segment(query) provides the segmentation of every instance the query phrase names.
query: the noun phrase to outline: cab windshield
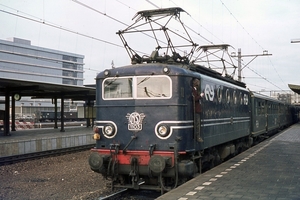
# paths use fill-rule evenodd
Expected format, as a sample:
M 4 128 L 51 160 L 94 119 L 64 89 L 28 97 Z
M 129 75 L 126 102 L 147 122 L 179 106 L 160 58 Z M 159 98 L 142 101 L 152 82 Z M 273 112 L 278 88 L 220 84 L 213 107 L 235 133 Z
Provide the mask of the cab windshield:
M 108 78 L 103 81 L 102 88 L 102 92 L 103 90 L 102 96 L 104 100 L 108 100 L 113 99 L 113 100 L 124 99 L 167 99 L 171 98 L 171 94 L 172 88 L 171 79 L 167 76 L 133 76 L 131 77 L 116 77 Z

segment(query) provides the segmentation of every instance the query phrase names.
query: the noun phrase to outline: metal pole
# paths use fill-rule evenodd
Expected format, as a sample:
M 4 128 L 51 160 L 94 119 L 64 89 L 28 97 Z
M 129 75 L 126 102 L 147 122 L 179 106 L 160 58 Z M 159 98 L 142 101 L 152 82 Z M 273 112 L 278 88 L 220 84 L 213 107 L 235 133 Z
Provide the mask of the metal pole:
M 242 71 L 241 66 L 241 48 L 239 48 L 238 51 L 238 81 L 241 81 L 241 69 Z
M 15 126 L 15 100 L 12 96 L 11 105 L 12 103 L 11 107 L 12 105 L 11 118 L 12 122 L 11 127 L 11 131 L 16 131 Z
M 60 132 L 65 132 L 64 125 L 64 98 L 62 95 L 61 100 L 61 128 Z

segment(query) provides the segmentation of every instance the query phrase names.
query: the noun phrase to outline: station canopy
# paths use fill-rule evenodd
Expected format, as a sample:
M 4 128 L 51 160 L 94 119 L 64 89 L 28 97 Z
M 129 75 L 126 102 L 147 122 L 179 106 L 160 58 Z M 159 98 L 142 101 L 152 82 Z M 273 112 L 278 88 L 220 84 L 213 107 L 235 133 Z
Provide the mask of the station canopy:
M 300 85 L 298 85 L 288 84 L 289 88 L 293 91 L 298 94 L 300 94 Z
M 96 93 L 96 89 L 94 85 L 84 86 L 78 86 L 62 84 L 58 84 L 38 82 L 25 80 L 20 80 L 5 78 L 0 78 L 0 96 L 5 96 L 6 92 L 8 91 L 10 95 L 18 94 L 21 96 L 25 96 L 38 99 L 53 98 L 60 98 L 76 100 L 95 100 Z

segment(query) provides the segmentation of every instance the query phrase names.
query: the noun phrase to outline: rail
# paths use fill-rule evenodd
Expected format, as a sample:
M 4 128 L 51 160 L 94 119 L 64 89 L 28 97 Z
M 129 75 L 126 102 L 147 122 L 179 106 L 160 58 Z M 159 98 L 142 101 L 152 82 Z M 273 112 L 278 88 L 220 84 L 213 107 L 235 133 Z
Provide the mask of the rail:
M 44 151 L 26 154 L 17 155 L 4 157 L 1 157 L 0 162 L 0 166 L 7 165 L 19 162 L 37 159 L 50 156 L 55 156 L 70 153 L 79 152 L 77 151 L 82 151 L 90 149 L 94 147 L 94 144 L 88 144 L 90 145 L 85 145 L 74 147 L 58 149 L 54 150 Z

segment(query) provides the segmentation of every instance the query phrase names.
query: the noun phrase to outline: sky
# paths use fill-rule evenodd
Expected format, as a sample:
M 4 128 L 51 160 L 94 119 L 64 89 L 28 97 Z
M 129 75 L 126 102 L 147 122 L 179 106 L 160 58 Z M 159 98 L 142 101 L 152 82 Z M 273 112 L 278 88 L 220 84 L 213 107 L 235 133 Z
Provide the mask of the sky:
M 270 94 L 270 91 L 283 93 L 290 91 L 288 84 L 300 85 L 299 71 L 300 55 L 300 43 L 291 43 L 291 40 L 300 40 L 300 0 L 294 0 L 208 0 L 83 0 L 0 0 L 0 39 L 4 40 L 15 37 L 30 40 L 31 45 L 84 55 L 84 84 L 94 84 L 97 73 L 112 67 L 119 67 L 130 64 L 130 59 L 120 39 L 116 32 L 125 29 L 134 22 L 133 17 L 138 11 L 172 7 L 180 7 L 187 12 L 180 13 L 180 17 L 193 41 L 199 45 L 224 44 L 230 45 L 227 52 L 231 55 L 241 49 L 242 59 L 242 79 L 250 90 Z M 156 45 L 150 37 L 143 38 L 137 35 L 129 34 L 126 39 L 130 47 L 134 47 L 136 50 L 150 54 L 155 49 Z M 181 34 L 186 36 L 177 20 L 169 26 Z M 262 56 L 264 51 L 273 55 Z M 233 62 L 237 67 L 237 62 L 234 58 Z M 229 57 L 223 57 L 229 61 Z

